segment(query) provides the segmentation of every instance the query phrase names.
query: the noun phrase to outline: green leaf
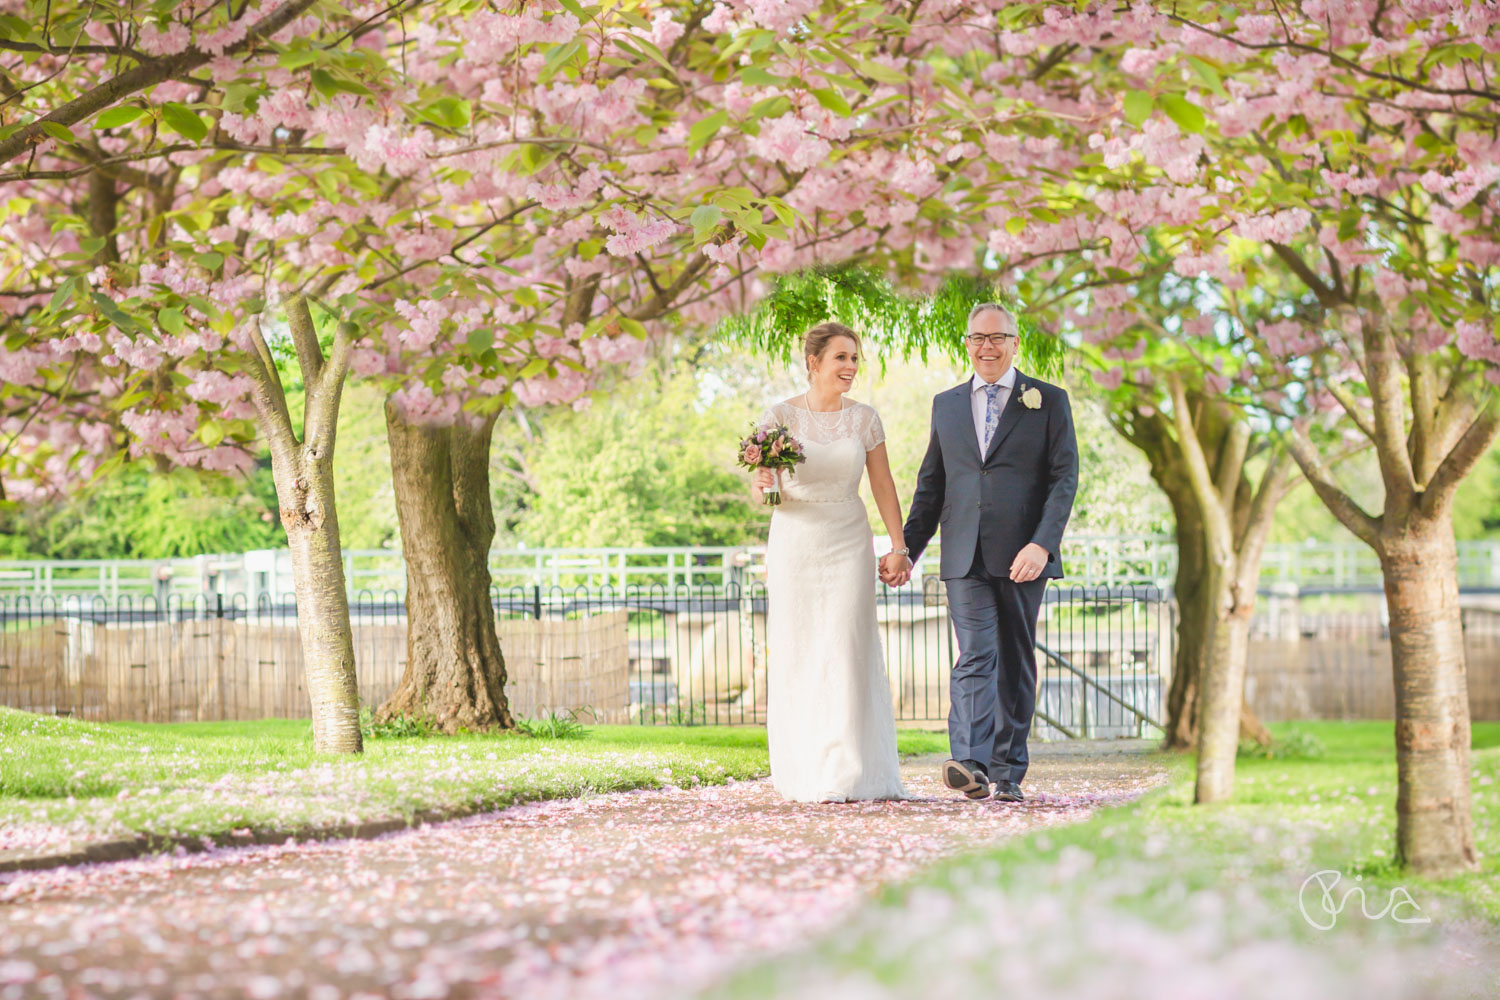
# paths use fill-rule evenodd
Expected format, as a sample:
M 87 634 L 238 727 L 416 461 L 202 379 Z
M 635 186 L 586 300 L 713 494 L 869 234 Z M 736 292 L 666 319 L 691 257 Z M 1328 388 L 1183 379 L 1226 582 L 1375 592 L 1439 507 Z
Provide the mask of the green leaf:
M 56 313 L 70 300 L 79 279 L 75 276 L 67 279 L 54 293 L 46 308 L 48 312 Z
M 278 59 L 279 66 L 288 69 L 297 69 L 319 60 L 323 54 L 320 50 L 310 48 L 297 51 L 283 52 Z
M 1018 235 L 1025 230 L 1027 223 L 1026 217 L 1018 216 L 1012 216 L 1006 221 L 1005 228 L 1010 235 Z
M 761 66 L 753 65 L 741 69 L 738 74 L 742 82 L 749 86 L 761 86 L 780 87 L 786 83 L 786 78 L 771 73 Z
M 146 109 L 131 105 L 127 105 L 108 109 L 96 117 L 93 123 L 92 127 L 97 130 L 119 127 L 134 121 L 146 114 Z
M 532 377 L 541 373 L 547 369 L 548 363 L 545 359 L 538 358 L 531 361 L 518 372 L 516 378 L 518 380 Z
M 29 40 L 33 34 L 33 29 L 29 23 L 23 19 L 13 15 L 0 15 L 0 38 L 5 38 L 23 41 Z
M 587 21 L 590 17 L 581 6 L 574 0 L 559 0 L 560 4 L 564 9 L 573 14 L 581 21 Z
M 206 252 L 194 255 L 194 260 L 207 269 L 212 270 L 219 268 L 224 262 L 224 255 L 216 252 Z
M 493 329 L 481 327 L 470 331 L 467 337 L 467 346 L 470 353 L 476 355 L 481 354 L 493 347 L 495 336 Z
M 167 307 L 160 310 L 157 315 L 158 324 L 163 329 L 174 336 L 182 333 L 185 327 L 185 319 L 181 309 L 174 307 Z
M 1227 97 L 1227 93 L 1223 87 L 1219 71 L 1216 67 L 1201 57 L 1189 55 L 1188 59 L 1200 81 L 1216 96 Z
M 693 211 L 690 217 L 690 221 L 695 233 L 695 238 L 701 239 L 719 224 L 723 216 L 723 211 L 717 205 L 701 205 Z
M 122 330 L 133 331 L 139 329 L 139 325 L 135 319 L 122 311 L 114 301 L 102 293 L 95 291 L 91 297 L 96 307 L 109 321 Z
M 170 129 L 192 142 L 198 142 L 204 139 L 208 132 L 208 127 L 198 115 L 186 106 L 178 103 L 166 103 L 162 109 L 163 122 Z
M 1162 110 L 1186 133 L 1202 133 L 1207 122 L 1202 110 L 1179 94 L 1164 94 L 1159 100 Z
M 908 77 L 900 71 L 873 60 L 862 60 L 857 64 L 860 71 L 878 82 L 899 86 L 908 83 Z
M 468 101 L 453 97 L 444 97 L 432 103 L 426 110 L 426 117 L 437 124 L 456 129 L 466 127 L 471 122 L 471 109 Z
M 1153 109 L 1154 102 L 1150 94 L 1144 91 L 1134 90 L 1127 94 L 1124 100 L 1124 114 L 1127 121 L 1131 124 L 1138 127 L 1149 117 Z
M 80 252 L 84 255 L 91 257 L 98 253 L 104 247 L 106 242 L 105 238 L 96 236 L 81 241 L 79 245 Z
M 199 427 L 197 435 L 204 444 L 211 448 L 216 447 L 224 439 L 225 431 L 218 421 L 209 418 Z
M 326 97 L 332 97 L 339 91 L 333 76 L 325 69 L 314 69 L 311 73 L 311 81 L 314 88 Z
M 689 151 L 695 153 L 709 142 L 730 119 L 727 110 L 721 110 L 694 123 L 690 128 L 688 146 Z
M 852 109 L 848 102 L 837 91 L 830 88 L 821 88 L 810 91 L 821 106 L 841 116 L 847 117 L 852 114 Z
M 331 202 L 337 197 L 342 179 L 341 174 L 337 171 L 324 169 L 317 172 L 315 176 L 317 186 Z
M 627 316 L 621 316 L 618 322 L 621 328 L 637 339 L 642 340 L 646 339 L 648 335 L 648 331 L 644 325 L 638 321 Z
M 70 128 L 58 122 L 44 121 L 39 125 L 44 133 L 60 142 L 67 143 L 75 142 L 76 138 Z
M 791 105 L 789 99 L 783 95 L 773 97 L 761 100 L 752 106 L 749 115 L 751 119 L 778 117 L 791 110 Z
M 539 297 L 534 289 L 526 285 L 515 290 L 513 294 L 513 298 L 516 303 L 520 305 L 533 307 L 539 304 Z

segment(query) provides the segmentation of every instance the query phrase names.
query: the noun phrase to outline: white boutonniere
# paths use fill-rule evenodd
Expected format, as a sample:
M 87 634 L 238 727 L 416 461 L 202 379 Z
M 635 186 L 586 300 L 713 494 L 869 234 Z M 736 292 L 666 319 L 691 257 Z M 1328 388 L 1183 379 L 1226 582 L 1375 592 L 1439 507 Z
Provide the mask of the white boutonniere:
M 1035 410 L 1040 408 L 1042 403 L 1042 397 L 1040 392 L 1035 386 L 1027 387 L 1022 386 L 1021 401 L 1027 408 Z

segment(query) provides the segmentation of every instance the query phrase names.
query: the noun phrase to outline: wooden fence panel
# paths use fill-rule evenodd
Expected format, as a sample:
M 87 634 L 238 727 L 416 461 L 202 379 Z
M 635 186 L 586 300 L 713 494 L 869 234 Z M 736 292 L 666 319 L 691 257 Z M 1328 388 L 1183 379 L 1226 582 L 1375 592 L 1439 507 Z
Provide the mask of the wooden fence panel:
M 0 705 L 47 714 L 66 714 L 95 721 L 181 722 L 310 717 L 296 623 L 279 618 L 96 622 L 83 616 L 62 616 L 14 623 L 0 631 Z M 507 688 L 514 714 L 533 717 L 551 712 L 581 711 L 590 721 L 626 721 L 629 707 L 627 613 L 621 610 L 585 618 L 564 620 L 507 620 L 499 623 L 509 676 Z M 406 666 L 406 623 L 386 621 L 354 625 L 356 669 L 362 701 L 376 706 L 396 690 Z

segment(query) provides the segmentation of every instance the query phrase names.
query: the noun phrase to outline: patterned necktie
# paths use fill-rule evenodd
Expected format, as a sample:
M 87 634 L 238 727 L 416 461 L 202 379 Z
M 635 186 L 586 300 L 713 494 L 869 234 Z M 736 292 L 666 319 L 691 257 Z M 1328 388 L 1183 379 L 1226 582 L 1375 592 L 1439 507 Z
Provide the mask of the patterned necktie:
M 987 453 L 992 440 L 997 428 L 1000 414 L 999 399 L 999 394 L 1002 387 L 998 382 L 984 386 L 987 396 L 984 424 L 984 437 L 982 453 Z

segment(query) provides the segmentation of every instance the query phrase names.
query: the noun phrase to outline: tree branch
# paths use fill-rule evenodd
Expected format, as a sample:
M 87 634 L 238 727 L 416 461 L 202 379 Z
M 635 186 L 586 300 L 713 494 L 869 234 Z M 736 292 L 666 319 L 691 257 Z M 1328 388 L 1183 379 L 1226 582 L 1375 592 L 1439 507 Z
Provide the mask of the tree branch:
M 1331 310 L 1345 303 L 1334 288 L 1325 283 L 1312 269 L 1297 251 L 1283 244 L 1272 242 L 1268 244 L 1276 254 L 1314 294 L 1323 308 Z
M 1400 516 L 1408 508 L 1415 494 L 1416 484 L 1410 457 L 1406 449 L 1404 402 L 1401 383 L 1401 368 L 1393 340 L 1381 317 L 1363 316 L 1361 320 L 1361 336 L 1364 348 L 1368 388 L 1372 402 L 1373 438 L 1385 488 L 1385 511 Z
M 1373 517 L 1363 510 L 1339 485 L 1317 449 L 1301 430 L 1293 428 L 1287 439 L 1288 448 L 1306 478 L 1325 505 L 1344 526 L 1372 548 L 1376 549 L 1382 518 Z
M 1459 484 L 1471 471 L 1493 442 L 1500 428 L 1500 404 L 1495 396 L 1491 396 L 1438 467 L 1420 500 L 1423 511 L 1428 513 L 1449 500 Z
M 252 398 L 261 419 L 260 423 L 274 454 L 286 459 L 294 457 L 298 442 L 293 427 L 284 389 L 273 358 L 257 322 L 251 325 L 252 350 L 248 352 L 250 376 L 254 384 Z
M 307 297 L 302 294 L 296 294 L 287 303 L 289 328 L 298 359 L 304 385 L 311 391 L 318 382 L 324 365 L 324 357 L 318 341 L 316 326 L 311 315 Z
M 125 97 L 206 64 L 213 58 L 212 54 L 191 47 L 184 52 L 140 64 L 91 89 L 25 126 L 0 142 L 0 163 L 8 162 L 42 141 L 46 136 L 42 125 L 49 122 L 69 127 L 115 104 Z M 314 5 L 315 0 L 290 0 L 249 28 L 244 38 L 225 50 L 225 54 L 236 54 L 256 46 L 285 27 Z

